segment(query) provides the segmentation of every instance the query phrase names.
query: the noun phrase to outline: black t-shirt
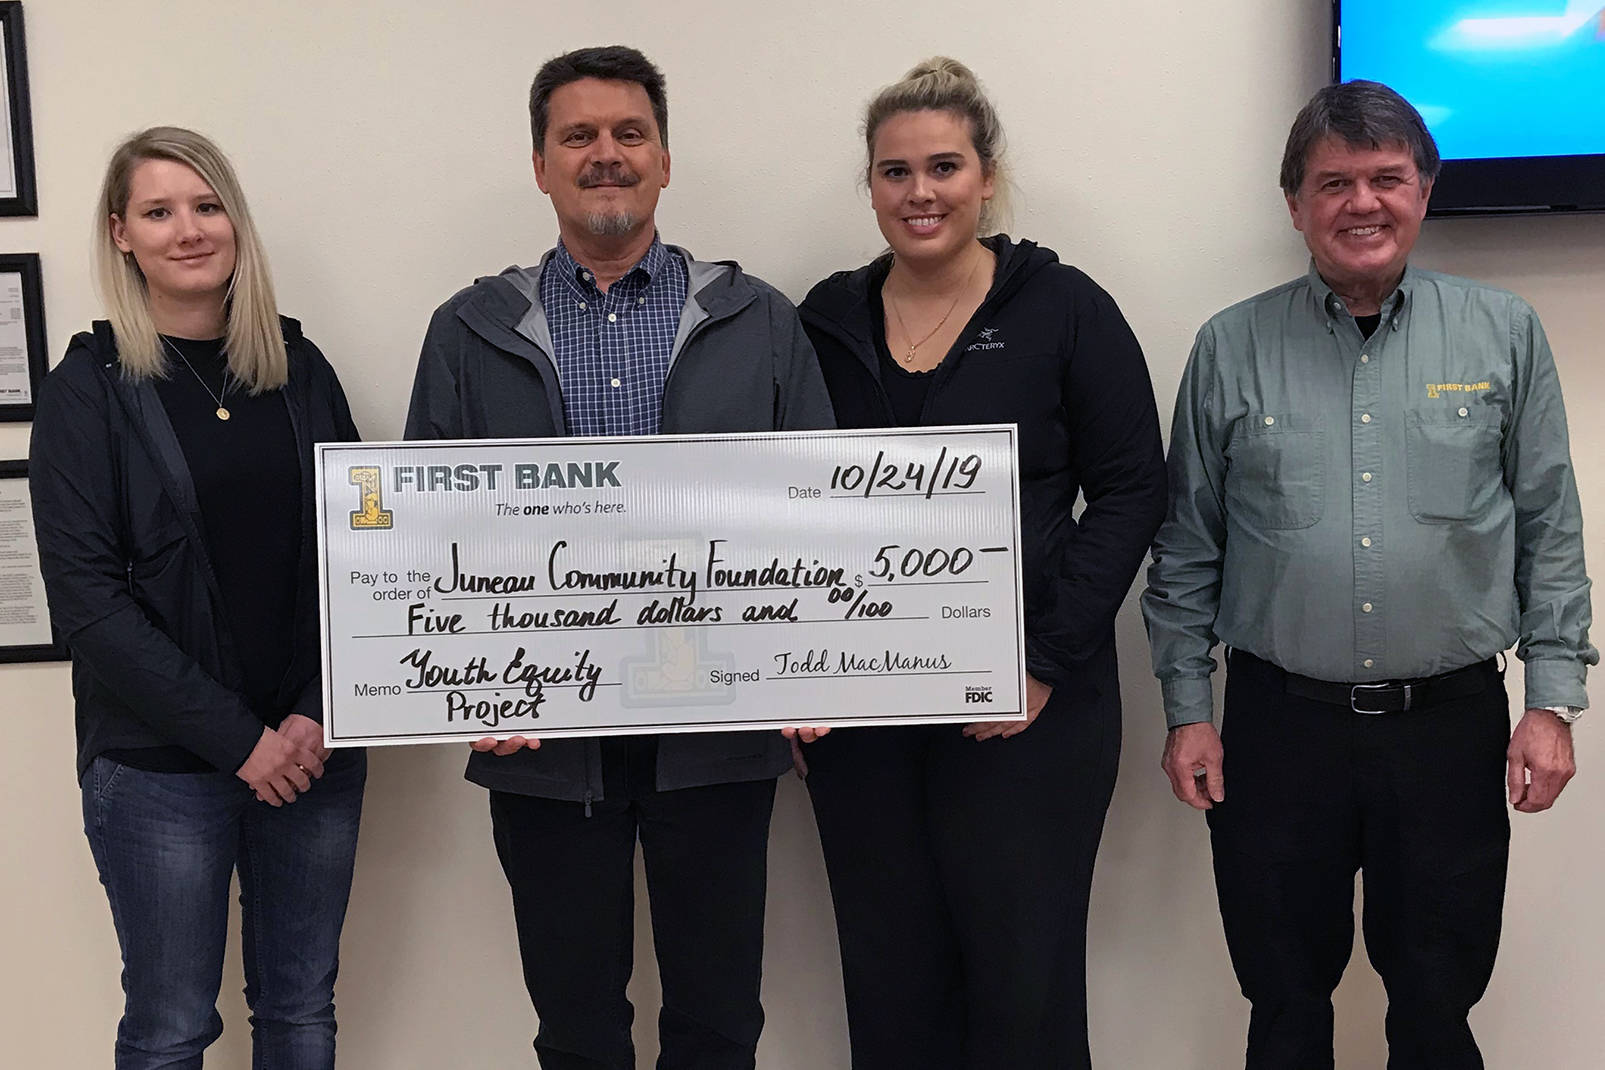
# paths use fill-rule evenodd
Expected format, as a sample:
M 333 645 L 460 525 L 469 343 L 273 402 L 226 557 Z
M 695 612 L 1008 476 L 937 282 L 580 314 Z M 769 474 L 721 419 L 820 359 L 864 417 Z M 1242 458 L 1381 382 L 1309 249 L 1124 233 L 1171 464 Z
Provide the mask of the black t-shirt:
M 883 288 L 886 276 L 876 272 L 869 280 L 869 305 L 873 329 L 872 334 L 881 370 L 880 379 L 892 408 L 898 426 L 918 426 L 935 374 L 935 370 L 913 371 L 900 364 L 893 356 L 885 340 L 886 327 Z
M 1365 338 L 1369 339 L 1375 332 L 1380 325 L 1381 319 L 1380 313 L 1364 316 L 1356 316 L 1355 320 Z
M 265 724 L 277 725 L 287 711 L 278 704 L 278 692 L 292 658 L 302 535 L 301 470 L 294 433 L 282 391 L 267 391 L 252 397 L 241 383 L 226 376 L 222 340 L 167 339 L 168 372 L 153 383 L 183 452 L 194 485 L 208 552 L 222 597 L 224 616 L 243 670 L 243 698 Z M 135 767 L 155 771 L 206 771 L 212 767 L 180 746 L 109 752 L 107 756 Z M 216 396 L 221 396 L 230 419 L 218 419 Z

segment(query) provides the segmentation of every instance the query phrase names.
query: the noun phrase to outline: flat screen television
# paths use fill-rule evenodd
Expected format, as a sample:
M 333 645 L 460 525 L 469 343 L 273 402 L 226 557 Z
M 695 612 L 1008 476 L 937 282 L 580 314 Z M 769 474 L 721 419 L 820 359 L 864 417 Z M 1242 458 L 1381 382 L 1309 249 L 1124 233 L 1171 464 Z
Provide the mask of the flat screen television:
M 1438 143 L 1445 165 L 1433 194 L 1430 215 L 1605 211 L 1605 0 L 1334 0 L 1333 75 L 1336 80 L 1371 79 L 1392 86 L 1419 110 Z

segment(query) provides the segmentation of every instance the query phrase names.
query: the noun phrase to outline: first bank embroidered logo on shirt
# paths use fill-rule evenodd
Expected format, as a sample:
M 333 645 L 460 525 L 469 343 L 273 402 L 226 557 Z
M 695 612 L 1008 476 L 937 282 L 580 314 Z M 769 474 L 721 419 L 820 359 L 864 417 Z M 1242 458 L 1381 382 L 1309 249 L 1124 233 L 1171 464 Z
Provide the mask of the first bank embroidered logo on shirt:
M 1491 389 L 1491 381 L 1484 380 L 1479 382 L 1471 383 L 1426 383 L 1427 397 L 1433 399 L 1439 398 L 1443 393 L 1463 393 L 1484 392 Z
M 1005 343 L 1001 341 L 994 341 L 994 336 L 998 333 L 998 328 L 988 327 L 978 332 L 979 340 L 966 347 L 966 352 L 971 351 L 1001 349 L 1005 347 Z

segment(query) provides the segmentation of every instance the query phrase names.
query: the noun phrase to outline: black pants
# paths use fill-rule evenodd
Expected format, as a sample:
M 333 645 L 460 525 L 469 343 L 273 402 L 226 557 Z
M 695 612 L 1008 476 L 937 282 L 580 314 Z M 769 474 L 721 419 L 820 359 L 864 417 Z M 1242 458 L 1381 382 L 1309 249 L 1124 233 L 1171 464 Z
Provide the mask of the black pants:
M 659 1070 L 751 1070 L 764 1017 L 760 1001 L 767 840 L 775 788 L 774 779 L 659 792 L 651 789 L 650 760 L 621 776 L 615 750 L 604 758 L 606 800 L 594 803 L 588 818 L 583 805 L 492 791 L 490 801 L 496 847 L 511 889 L 525 981 L 541 1025 L 534 1042 L 542 1070 L 636 1070 L 631 1033 L 633 1009 L 625 994 L 633 966 L 633 856 L 638 836 L 644 856 L 655 949 L 662 986 Z
M 854 1070 L 1080 1070 L 1090 1065 L 1086 1028 L 1086 921 L 1093 865 L 1117 771 L 1121 724 L 1112 659 L 1099 689 L 1062 687 L 1031 727 L 1012 739 L 964 739 L 959 725 L 841 729 L 807 748 L 810 789 L 835 902 Z
M 1476 1070 L 1484 1066 L 1466 1019 L 1490 979 L 1500 931 L 1509 837 L 1504 780 L 1509 718 L 1503 684 L 1491 666 L 1485 692 L 1432 707 L 1376 716 L 1286 694 L 1280 669 L 1237 652 L 1230 659 L 1223 730 L 1226 801 L 1209 812 L 1218 895 L 1228 944 L 1243 994 L 1253 1003 L 1246 1060 L 1249 1070 L 1317 1070 L 1334 1067 L 1332 994 L 1353 948 L 1354 875 L 1363 870 L 1366 953 L 1387 987 L 1388 1070 Z

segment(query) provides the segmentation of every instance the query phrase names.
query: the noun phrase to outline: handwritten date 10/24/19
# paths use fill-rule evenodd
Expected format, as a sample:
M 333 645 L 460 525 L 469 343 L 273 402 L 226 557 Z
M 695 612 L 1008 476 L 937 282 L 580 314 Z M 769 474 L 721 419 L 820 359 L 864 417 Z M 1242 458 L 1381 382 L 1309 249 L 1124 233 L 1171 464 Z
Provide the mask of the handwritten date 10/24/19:
M 976 454 L 950 454 L 947 447 L 943 447 L 934 463 L 929 465 L 922 461 L 888 459 L 884 450 L 878 451 L 872 464 L 839 464 L 834 467 L 829 488 L 836 495 L 860 495 L 867 498 L 877 494 L 932 497 L 944 493 L 971 493 L 982 468 L 982 458 Z

